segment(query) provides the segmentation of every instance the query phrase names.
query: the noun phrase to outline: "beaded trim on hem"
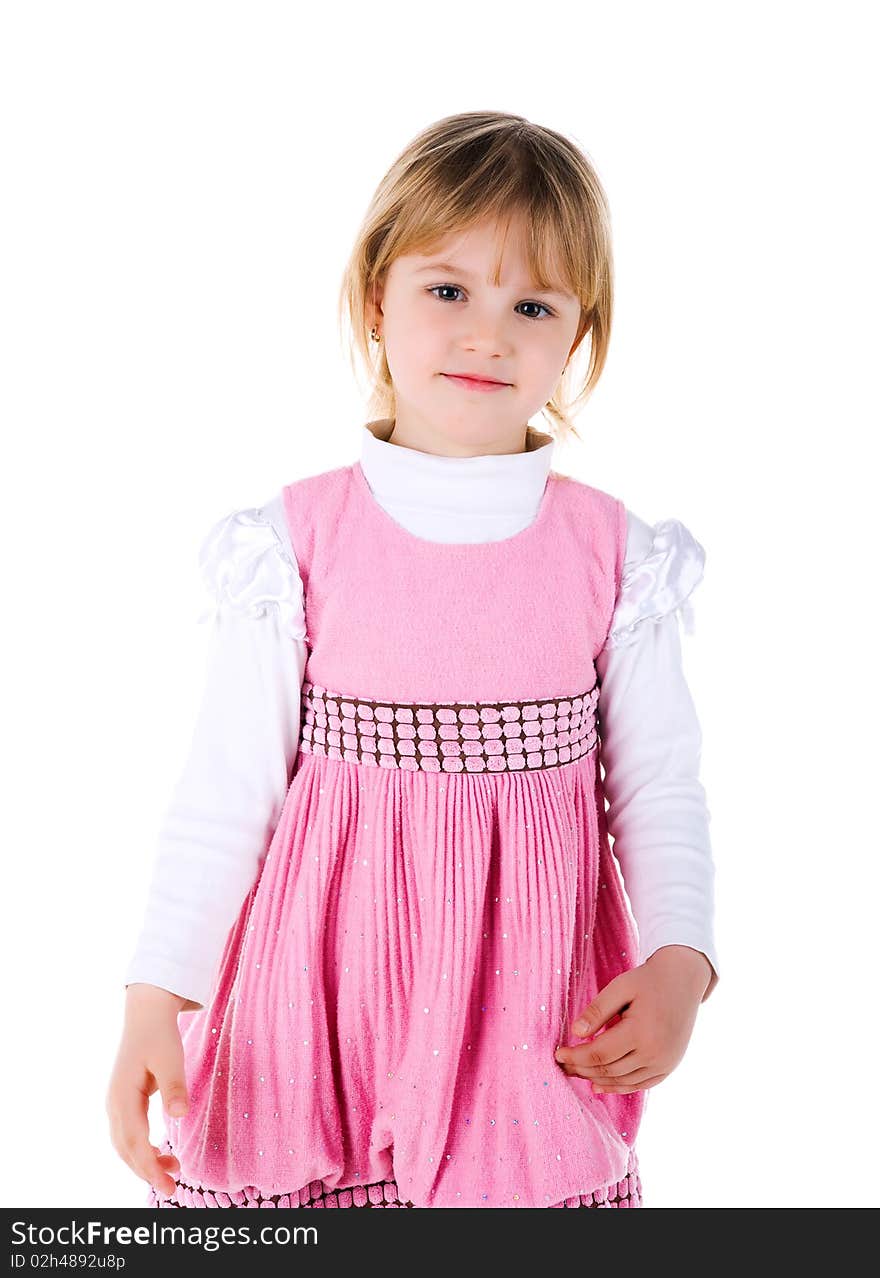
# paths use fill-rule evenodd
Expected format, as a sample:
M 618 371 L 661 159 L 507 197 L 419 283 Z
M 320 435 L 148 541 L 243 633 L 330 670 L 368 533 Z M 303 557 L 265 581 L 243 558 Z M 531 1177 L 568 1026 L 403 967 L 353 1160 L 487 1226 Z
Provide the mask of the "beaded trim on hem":
M 598 742 L 597 726 L 598 682 L 588 691 L 559 698 L 509 702 L 451 703 L 383 703 L 332 691 L 306 681 L 302 684 L 300 751 L 372 766 L 439 773 L 522 771 L 553 768 L 572 762 L 593 750 Z
M 413 1202 L 400 1199 L 397 1183 L 393 1180 L 338 1189 L 328 1189 L 321 1180 L 314 1181 L 300 1190 L 284 1194 L 264 1195 L 255 1186 L 248 1186 L 236 1193 L 230 1194 L 193 1186 L 181 1180 L 172 1196 L 166 1198 L 150 1188 L 148 1206 L 154 1208 L 242 1207 L 247 1208 L 342 1208 L 355 1207 L 378 1208 L 414 1208 Z M 636 1154 L 631 1150 L 628 1173 L 615 1184 L 553 1204 L 547 1204 L 551 1208 L 586 1208 L 590 1209 L 637 1208 L 642 1207 L 642 1190 Z M 162 1152 L 172 1152 L 166 1142 Z

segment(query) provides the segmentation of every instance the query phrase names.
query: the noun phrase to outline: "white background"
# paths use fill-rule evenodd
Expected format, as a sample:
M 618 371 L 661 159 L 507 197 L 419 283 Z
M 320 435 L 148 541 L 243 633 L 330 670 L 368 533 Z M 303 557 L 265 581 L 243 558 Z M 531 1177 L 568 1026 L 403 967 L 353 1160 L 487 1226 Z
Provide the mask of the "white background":
M 114 0 L 110 3 L 5 3 L 0 20 L 3 624 L 3 1159 L 0 1194 L 3 1206 L 144 1206 L 148 1190 L 112 1149 L 103 1103 L 123 1020 L 123 972 L 140 922 L 159 821 L 190 740 L 207 640 L 195 555 L 203 535 L 223 513 L 267 501 L 285 483 L 356 458 L 364 408 L 335 326 L 340 275 L 361 216 L 382 173 L 416 132 L 445 114 L 482 108 L 515 112 L 568 134 L 592 159 L 611 202 L 618 290 L 610 362 L 577 426 L 584 440 L 557 451 L 556 466 L 618 496 L 643 519 L 680 518 L 707 550 L 706 577 L 694 597 L 697 634 L 684 637 L 685 663 L 704 732 L 702 777 L 711 809 L 721 981 L 700 1014 L 686 1059 L 650 1096 L 639 1144 L 646 1207 L 876 1207 L 877 555 L 874 525 L 878 289 L 875 64 L 867 4 L 567 3 L 319 6 Z

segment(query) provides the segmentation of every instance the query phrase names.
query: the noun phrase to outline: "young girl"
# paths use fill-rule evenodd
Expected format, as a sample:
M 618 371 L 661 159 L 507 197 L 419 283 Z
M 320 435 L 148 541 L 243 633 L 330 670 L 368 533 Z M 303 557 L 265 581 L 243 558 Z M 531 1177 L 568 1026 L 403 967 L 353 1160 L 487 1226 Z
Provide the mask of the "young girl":
M 699 769 L 700 731 L 682 671 L 678 613 L 692 630 L 689 596 L 703 575 L 704 550 L 679 521 L 644 524 L 614 496 L 551 469 L 555 441 L 573 431 L 566 410 L 593 390 L 606 360 L 612 309 L 612 259 L 606 198 L 588 159 L 566 138 L 517 116 L 475 111 L 441 120 L 413 140 L 377 187 L 350 260 L 341 299 L 375 380 L 358 462 L 287 483 L 266 506 L 234 511 L 210 530 L 200 561 L 215 603 L 208 683 L 187 764 L 165 821 L 144 926 L 128 968 L 125 1027 L 106 1102 L 114 1144 L 160 1206 L 640 1207 L 636 1140 L 648 1091 L 678 1065 L 718 971 L 712 933 L 714 873 Z M 160 1089 L 167 1137 L 161 1149 L 148 1144 L 147 1098 Z M 589 333 L 589 369 L 574 398 L 564 393 L 574 353 Z M 528 425 L 544 409 L 557 429 L 549 436 Z

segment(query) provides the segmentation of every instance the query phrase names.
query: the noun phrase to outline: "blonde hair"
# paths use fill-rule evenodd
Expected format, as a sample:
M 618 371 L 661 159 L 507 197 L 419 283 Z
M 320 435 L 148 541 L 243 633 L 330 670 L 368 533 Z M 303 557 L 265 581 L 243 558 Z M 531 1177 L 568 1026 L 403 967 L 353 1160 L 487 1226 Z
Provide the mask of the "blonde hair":
M 586 402 L 599 379 L 607 357 L 613 306 L 613 268 L 609 206 L 591 162 L 574 143 L 555 131 L 513 114 L 477 110 L 448 116 L 426 127 L 406 146 L 380 181 L 363 219 L 343 275 L 339 299 L 339 322 L 349 324 L 349 355 L 356 380 L 359 355 L 369 374 L 369 416 L 385 419 L 394 415 L 395 395 L 383 343 L 371 343 L 369 312 L 376 284 L 398 255 L 428 252 L 449 235 L 461 233 L 486 217 L 504 222 L 523 214 L 529 264 L 536 287 L 560 286 L 552 263 L 562 272 L 562 284 L 580 300 L 581 316 L 573 348 L 589 333 L 589 363 L 581 381 L 572 394 L 572 358 L 544 410 L 556 438 L 579 434 L 570 419 Z

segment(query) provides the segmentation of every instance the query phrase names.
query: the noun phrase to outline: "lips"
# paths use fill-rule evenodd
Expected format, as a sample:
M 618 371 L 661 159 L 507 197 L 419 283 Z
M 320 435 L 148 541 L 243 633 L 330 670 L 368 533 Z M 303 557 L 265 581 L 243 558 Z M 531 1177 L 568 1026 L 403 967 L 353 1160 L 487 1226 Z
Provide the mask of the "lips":
M 444 376 L 455 377 L 486 384 L 499 385 L 509 385 L 509 383 L 490 378 L 464 372 L 454 372 L 450 373 L 444 373 Z

